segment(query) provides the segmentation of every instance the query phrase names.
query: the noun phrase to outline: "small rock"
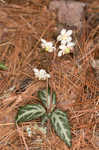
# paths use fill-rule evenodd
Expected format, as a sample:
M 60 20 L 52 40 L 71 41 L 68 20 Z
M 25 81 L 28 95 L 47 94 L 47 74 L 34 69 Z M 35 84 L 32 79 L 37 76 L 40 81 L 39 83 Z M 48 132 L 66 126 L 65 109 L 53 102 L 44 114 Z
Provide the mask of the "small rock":
M 57 18 L 59 22 L 59 23 L 64 24 L 66 24 L 70 26 L 74 26 L 78 28 L 79 29 L 81 29 L 82 25 L 82 19 L 84 15 L 84 9 L 86 5 L 86 4 L 82 2 L 70 1 L 63 0 L 57 1 L 59 0 L 54 0 L 50 2 L 49 6 L 49 10 L 52 10 L 56 12 Z

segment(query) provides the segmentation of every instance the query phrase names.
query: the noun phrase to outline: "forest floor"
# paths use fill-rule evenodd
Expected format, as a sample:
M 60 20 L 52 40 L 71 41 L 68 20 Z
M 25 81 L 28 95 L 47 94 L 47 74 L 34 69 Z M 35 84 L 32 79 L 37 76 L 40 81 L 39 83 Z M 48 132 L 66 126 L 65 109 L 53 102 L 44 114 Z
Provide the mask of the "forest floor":
M 48 81 L 42 81 L 37 79 L 34 74 L 33 69 L 35 68 L 44 69 L 52 76 L 49 80 L 49 87 L 56 92 L 57 100 L 57 108 L 67 112 L 68 119 L 70 123 L 72 138 L 72 146 L 70 150 L 99 150 L 99 0 L 77 0 L 79 1 L 88 3 L 88 5 L 83 22 L 83 26 L 79 34 L 78 30 L 74 31 L 73 40 L 77 42 L 73 53 L 68 54 L 61 57 L 56 57 L 56 54 L 45 52 L 41 47 L 41 37 L 49 41 L 55 41 L 56 37 L 57 27 L 57 21 L 54 14 L 49 11 L 48 7 L 50 0 L 42 1 L 44 0 L 20 0 L 20 2 L 17 0 L 0 0 L 0 63 L 4 63 L 7 69 L 0 69 L 0 150 L 67 150 L 69 149 L 66 145 L 54 132 L 49 123 L 47 123 L 48 131 L 47 135 L 43 134 L 40 130 L 34 130 L 34 124 L 38 124 L 40 127 L 40 120 L 38 120 L 22 123 L 18 125 L 15 124 L 15 118 L 19 107 L 28 104 L 32 104 L 40 102 L 37 96 L 37 91 L 43 88 L 47 88 Z M 26 132 L 27 127 L 31 128 L 32 134 L 29 138 L 27 131 Z

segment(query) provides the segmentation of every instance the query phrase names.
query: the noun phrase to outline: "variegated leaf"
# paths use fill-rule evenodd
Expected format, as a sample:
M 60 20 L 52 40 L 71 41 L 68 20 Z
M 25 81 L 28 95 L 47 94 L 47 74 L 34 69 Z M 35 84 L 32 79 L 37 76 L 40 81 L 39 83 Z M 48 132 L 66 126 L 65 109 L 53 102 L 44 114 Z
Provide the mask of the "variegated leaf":
M 56 105 L 56 93 L 54 91 L 52 94 L 52 103 L 51 112 L 55 109 Z
M 47 89 L 49 90 L 45 89 L 44 89 L 38 92 L 38 96 L 41 100 L 45 107 L 48 109 L 50 108 L 51 99 L 50 88 Z
M 32 104 L 30 105 L 29 103 L 28 105 L 21 107 L 20 107 L 17 115 L 16 120 L 17 123 L 22 122 L 28 121 L 39 118 L 39 117 L 43 116 L 46 112 L 45 108 L 41 105 L 39 104 Z
M 58 109 L 57 109 L 53 112 L 52 113 L 50 118 L 51 120 L 52 126 L 53 126 L 55 131 L 60 138 L 70 147 L 71 147 L 71 135 L 69 123 L 67 118 L 66 113 Z
M 48 119 L 49 119 L 47 114 L 45 114 L 42 116 L 42 120 L 41 124 L 44 125 L 45 123 L 45 121 L 46 123 Z
M 56 105 L 56 93 L 54 91 L 52 94 L 52 104 L 55 105 Z
M 52 100 L 52 112 L 55 107 L 55 104 L 56 104 L 56 95 L 55 92 L 52 93 L 52 97 L 51 96 L 50 88 L 48 88 L 48 90 L 47 89 L 44 89 L 41 91 L 38 92 L 38 96 L 41 99 L 42 102 L 46 108 L 49 109 L 51 104 L 51 100 Z M 52 99 L 51 99 L 52 98 Z

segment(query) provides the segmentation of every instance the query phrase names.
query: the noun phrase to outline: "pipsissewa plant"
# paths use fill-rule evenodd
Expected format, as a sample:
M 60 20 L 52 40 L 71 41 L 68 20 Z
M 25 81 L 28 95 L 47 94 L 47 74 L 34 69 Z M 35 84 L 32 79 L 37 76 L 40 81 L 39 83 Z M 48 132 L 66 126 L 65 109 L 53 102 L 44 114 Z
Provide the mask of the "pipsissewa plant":
M 47 89 L 44 89 L 40 91 L 38 91 L 38 96 L 42 102 L 42 103 L 45 107 L 45 108 L 40 104 L 31 104 L 31 105 L 29 104 L 25 106 L 20 107 L 17 114 L 16 119 L 16 123 L 24 122 L 26 121 L 30 121 L 34 119 L 36 119 L 40 117 L 42 118 L 42 126 L 49 118 L 50 120 L 50 121 L 57 135 L 70 147 L 71 147 L 71 135 L 70 128 L 66 113 L 62 111 L 59 109 L 55 109 L 56 107 L 56 96 L 55 92 L 50 93 L 52 92 L 51 91 L 49 87 L 47 91 Z M 50 112 L 45 111 L 48 110 L 49 110 L 50 109 Z M 51 109 L 49 108 L 51 107 Z

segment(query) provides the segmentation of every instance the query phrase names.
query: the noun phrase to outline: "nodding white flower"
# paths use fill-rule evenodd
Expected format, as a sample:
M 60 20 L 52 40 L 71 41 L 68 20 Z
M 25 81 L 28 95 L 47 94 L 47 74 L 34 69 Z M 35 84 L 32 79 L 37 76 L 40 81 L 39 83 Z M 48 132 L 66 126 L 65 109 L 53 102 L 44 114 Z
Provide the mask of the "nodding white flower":
M 42 39 L 41 40 L 42 44 L 41 42 L 42 49 L 43 48 L 48 52 L 52 52 L 57 49 L 54 47 L 52 42 L 47 42 L 46 40 Z
M 70 52 L 73 48 L 75 45 L 75 43 L 71 42 L 70 42 L 66 45 L 63 44 L 59 46 L 59 49 L 61 49 L 58 53 L 58 55 L 59 57 L 65 54 L 71 53 Z
M 38 80 L 45 80 L 49 78 L 50 78 L 50 74 L 49 74 L 43 69 L 37 70 L 39 69 L 35 68 L 33 70 L 36 77 L 40 79 Z
M 62 29 L 59 36 L 57 37 L 57 41 L 61 41 L 61 44 L 65 44 L 69 42 L 71 42 L 72 38 L 71 36 L 72 34 L 72 30 L 67 30 L 66 32 L 66 29 Z

